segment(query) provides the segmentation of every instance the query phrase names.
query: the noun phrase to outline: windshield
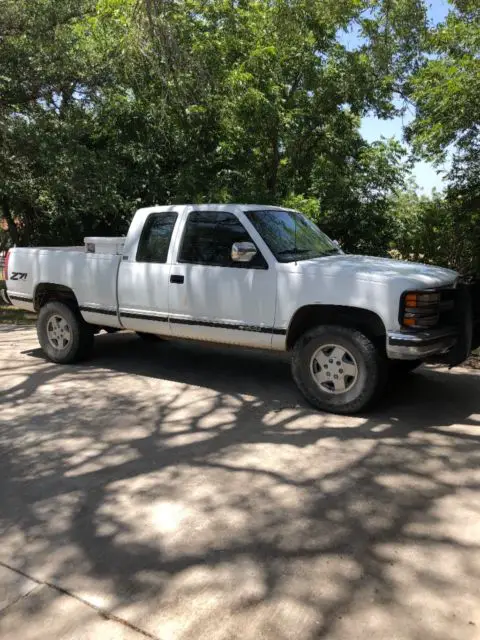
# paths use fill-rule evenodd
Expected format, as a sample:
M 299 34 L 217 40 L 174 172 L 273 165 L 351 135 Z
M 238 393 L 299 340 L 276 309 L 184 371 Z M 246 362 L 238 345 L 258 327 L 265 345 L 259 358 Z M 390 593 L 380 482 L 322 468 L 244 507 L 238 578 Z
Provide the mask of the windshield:
M 311 259 L 340 252 L 339 248 L 313 223 L 309 219 L 297 212 L 278 209 L 279 210 L 262 210 L 245 212 L 249 219 L 279 262 L 290 262 Z

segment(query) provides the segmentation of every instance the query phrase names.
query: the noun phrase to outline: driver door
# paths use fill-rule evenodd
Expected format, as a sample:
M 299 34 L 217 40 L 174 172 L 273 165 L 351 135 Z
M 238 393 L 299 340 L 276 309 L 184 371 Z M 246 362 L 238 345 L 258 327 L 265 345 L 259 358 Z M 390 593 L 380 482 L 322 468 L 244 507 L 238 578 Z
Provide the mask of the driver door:
M 232 212 L 194 210 L 188 214 L 176 261 L 171 267 L 169 289 L 170 311 L 169 315 L 172 336 L 259 347 L 270 347 L 275 313 L 276 287 L 276 270 L 270 267 L 259 250 L 253 259 L 247 263 L 232 261 L 232 244 L 239 242 L 254 242 L 238 217 Z

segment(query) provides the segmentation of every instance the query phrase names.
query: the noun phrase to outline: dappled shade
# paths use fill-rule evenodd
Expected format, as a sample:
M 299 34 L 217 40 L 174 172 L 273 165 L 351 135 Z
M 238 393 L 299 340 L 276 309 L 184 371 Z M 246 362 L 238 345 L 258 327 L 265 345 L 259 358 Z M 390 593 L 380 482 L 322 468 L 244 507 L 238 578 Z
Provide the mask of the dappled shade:
M 270 355 L 171 343 L 145 346 L 132 334 L 101 335 L 97 340 L 94 365 L 63 367 L 44 362 L 31 333 L 1 334 L 1 463 L 0 560 L 40 579 L 50 581 L 162 638 L 343 639 L 347 637 L 449 640 L 475 638 L 480 590 L 479 496 L 480 480 L 480 376 L 472 372 L 429 369 L 391 389 L 383 405 L 369 417 L 343 418 L 315 412 L 305 405 L 290 381 L 287 361 Z

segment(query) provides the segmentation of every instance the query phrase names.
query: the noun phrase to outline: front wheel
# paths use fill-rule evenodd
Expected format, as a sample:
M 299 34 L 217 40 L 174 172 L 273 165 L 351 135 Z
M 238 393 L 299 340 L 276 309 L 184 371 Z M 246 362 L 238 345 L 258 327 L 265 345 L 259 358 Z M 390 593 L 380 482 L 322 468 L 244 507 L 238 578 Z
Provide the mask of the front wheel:
M 370 339 L 358 330 L 340 326 L 319 326 L 302 336 L 295 345 L 292 362 L 292 371 L 295 382 L 306 399 L 318 409 L 339 414 L 353 414 L 366 408 L 377 396 L 383 387 L 387 378 L 386 371 L 386 358 Z
M 77 313 L 64 303 L 56 302 L 50 302 L 40 309 L 37 324 L 37 333 L 40 345 L 48 359 L 56 363 L 69 364 L 86 358 L 90 353 L 93 346 L 94 334 L 92 327 L 86 323 L 78 312 Z

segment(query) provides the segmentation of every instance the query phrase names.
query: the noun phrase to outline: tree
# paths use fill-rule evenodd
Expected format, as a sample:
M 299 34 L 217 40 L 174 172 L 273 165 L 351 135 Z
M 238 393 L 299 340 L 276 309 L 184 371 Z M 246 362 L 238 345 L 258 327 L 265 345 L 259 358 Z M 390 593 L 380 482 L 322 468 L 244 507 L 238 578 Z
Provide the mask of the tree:
M 193 65 L 203 86 L 193 93 L 197 100 L 190 110 L 200 119 L 209 117 L 213 125 L 209 130 L 212 144 L 202 166 L 211 166 L 210 178 L 203 179 L 194 199 L 224 199 L 269 202 L 319 202 L 322 214 L 319 221 L 351 250 L 385 253 L 391 238 L 392 227 L 387 200 L 402 183 L 406 169 L 401 160 L 402 149 L 393 142 L 368 145 L 359 135 L 360 116 L 370 110 L 384 116 L 393 113 L 392 94 L 400 87 L 419 54 L 417 46 L 425 21 L 425 8 L 417 2 L 392 3 L 386 2 L 308 2 L 298 0 L 272 3 L 241 2 L 233 6 L 228 2 L 196 3 L 191 26 L 178 28 L 178 21 L 189 20 L 187 12 L 177 19 L 175 37 L 165 38 L 165 25 L 172 23 L 169 13 L 179 7 L 160 2 L 147 2 L 150 24 L 159 24 L 160 42 L 156 39 L 156 54 L 168 60 L 162 42 L 182 42 L 182 33 L 190 33 L 189 45 L 195 56 Z M 351 51 L 339 44 L 338 32 L 356 27 L 364 36 L 356 50 Z
M 410 85 L 410 94 L 416 106 L 416 117 L 407 130 L 407 135 L 419 153 L 433 160 L 442 161 L 450 151 L 452 158 L 452 167 L 447 177 L 449 182 L 446 196 L 452 234 L 445 241 L 452 244 L 452 255 L 457 254 L 458 248 L 463 247 L 463 253 L 450 264 L 480 273 L 480 106 L 478 98 L 480 94 L 480 8 L 476 0 L 455 0 L 445 22 L 432 29 L 426 41 L 426 55 L 423 65 L 412 77 Z
M 39 240 L 43 228 L 51 239 L 59 238 L 62 227 L 68 227 L 71 198 L 65 197 L 76 181 L 81 182 L 79 167 L 82 157 L 80 145 L 86 148 L 91 139 L 89 107 L 101 81 L 76 32 L 77 25 L 95 10 L 95 2 L 88 0 L 65 0 L 59 3 L 54 0 L 13 1 L 7 0 L 1 6 L 0 22 L 2 33 L 0 52 L 0 65 L 2 69 L 0 105 L 0 195 L 3 215 L 7 222 L 13 242 L 27 242 Z M 67 233 L 64 240 L 70 240 Z
M 480 50 L 480 8 L 476 0 L 456 0 L 445 21 L 431 30 L 426 39 L 426 55 L 423 65 L 413 76 L 410 83 L 410 91 L 416 107 L 416 117 L 407 132 L 418 150 L 434 159 L 441 157 L 452 145 L 461 150 L 468 150 L 479 138 L 480 108 L 478 97 L 480 90 L 479 56 Z
M 410 72 L 416 68 L 425 21 L 425 6 L 417 0 L 314 0 L 178 0 L 5 0 L 0 9 L 1 120 L 0 159 L 2 212 L 14 242 L 78 242 L 86 233 L 123 232 L 133 209 L 140 204 L 186 201 L 237 200 L 279 203 L 292 196 L 320 202 L 321 222 L 351 249 L 384 252 L 391 239 L 388 199 L 402 183 L 404 172 L 400 148 L 392 143 L 366 144 L 358 133 L 360 117 L 370 111 L 386 116 L 395 113 L 392 97 L 403 89 Z M 355 29 L 362 36 L 354 50 L 340 43 L 339 32 Z

